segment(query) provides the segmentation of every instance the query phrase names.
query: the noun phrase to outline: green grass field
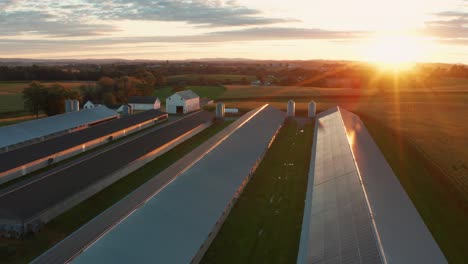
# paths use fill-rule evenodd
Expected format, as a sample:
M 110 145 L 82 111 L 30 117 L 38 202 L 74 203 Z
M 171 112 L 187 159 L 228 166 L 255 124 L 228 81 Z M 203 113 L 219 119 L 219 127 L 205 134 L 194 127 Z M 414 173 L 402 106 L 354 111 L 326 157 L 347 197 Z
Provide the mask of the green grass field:
M 215 124 L 183 143 L 134 172 L 113 184 L 102 191 L 64 213 L 45 225 L 44 229 L 39 233 L 35 235 L 27 237 L 21 240 L 17 240 L 0 238 L 0 263 L 27 263 L 58 242 L 103 211 L 111 206 L 123 198 L 132 191 L 175 162 L 183 156 L 187 154 L 231 123 L 229 122 Z
M 254 174 L 251 180 L 238 200 L 217 236 L 204 256 L 202 263 L 295 263 L 297 255 L 300 236 L 302 219 L 313 135 L 313 124 L 310 123 L 301 128 L 295 121 L 288 121 L 282 128 Z

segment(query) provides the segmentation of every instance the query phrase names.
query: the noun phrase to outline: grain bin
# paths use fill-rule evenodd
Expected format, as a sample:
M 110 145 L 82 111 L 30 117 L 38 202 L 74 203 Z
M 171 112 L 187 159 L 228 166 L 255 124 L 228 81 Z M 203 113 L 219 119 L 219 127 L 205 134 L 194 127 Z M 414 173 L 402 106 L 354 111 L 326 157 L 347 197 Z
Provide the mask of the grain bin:
M 218 103 L 216 107 L 216 118 L 224 118 L 225 114 L 225 104 L 223 103 Z
M 67 99 L 66 101 L 65 99 L 65 111 L 66 113 L 71 112 L 73 111 L 73 107 L 72 100 Z
M 308 117 L 310 118 L 314 118 L 316 114 L 316 103 L 312 100 L 311 100 L 308 105 Z
M 295 115 L 295 102 L 292 100 L 290 100 L 287 105 L 287 116 L 290 117 L 294 117 Z
M 71 100 L 72 102 L 72 111 L 79 111 L 80 109 L 79 101 L 75 99 Z

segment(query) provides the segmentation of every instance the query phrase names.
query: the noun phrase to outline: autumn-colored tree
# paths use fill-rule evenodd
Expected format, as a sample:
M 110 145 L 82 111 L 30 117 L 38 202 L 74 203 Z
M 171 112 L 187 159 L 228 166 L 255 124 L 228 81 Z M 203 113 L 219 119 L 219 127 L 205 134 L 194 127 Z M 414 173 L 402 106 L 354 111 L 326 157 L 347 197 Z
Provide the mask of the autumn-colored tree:
M 45 87 L 39 82 L 35 81 L 31 82 L 28 87 L 23 90 L 23 99 L 24 97 L 25 108 L 27 109 L 31 112 L 36 115 L 36 118 L 38 118 L 39 112 L 45 109 L 46 105 L 46 101 L 47 91 Z
M 46 102 L 45 113 L 49 116 L 60 114 L 65 112 L 65 99 L 80 99 L 80 95 L 79 92 L 66 88 L 61 85 L 57 83 L 50 86 L 47 90 L 46 98 Z

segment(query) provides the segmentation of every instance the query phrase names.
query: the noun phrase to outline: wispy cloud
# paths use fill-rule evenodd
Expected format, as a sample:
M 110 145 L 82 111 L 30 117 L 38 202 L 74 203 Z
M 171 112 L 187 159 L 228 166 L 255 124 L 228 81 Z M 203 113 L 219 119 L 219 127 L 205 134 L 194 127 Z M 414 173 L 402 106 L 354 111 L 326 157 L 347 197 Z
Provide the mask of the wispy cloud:
M 0 36 L 14 36 L 22 34 L 29 34 L 46 35 L 58 37 L 68 37 L 85 36 L 100 35 L 117 30 L 114 26 L 107 24 L 97 24 L 85 23 L 79 20 L 71 19 L 62 19 L 50 13 L 41 11 L 16 11 L 12 12 L 0 11 Z
M 454 43 L 459 43 L 461 39 L 468 39 L 468 12 L 458 11 L 446 11 L 444 12 L 440 12 L 435 14 L 436 19 L 426 22 L 426 27 L 425 31 L 430 35 L 443 39 L 448 42 L 452 39 Z
M 142 20 L 169 21 L 178 21 L 207 27 L 240 26 L 265 25 L 291 21 L 286 19 L 264 17 L 259 10 L 249 8 L 239 5 L 236 1 L 210 0 L 141 0 L 137 1 L 123 0 L 106 1 L 90 0 L 102 19 L 119 19 Z

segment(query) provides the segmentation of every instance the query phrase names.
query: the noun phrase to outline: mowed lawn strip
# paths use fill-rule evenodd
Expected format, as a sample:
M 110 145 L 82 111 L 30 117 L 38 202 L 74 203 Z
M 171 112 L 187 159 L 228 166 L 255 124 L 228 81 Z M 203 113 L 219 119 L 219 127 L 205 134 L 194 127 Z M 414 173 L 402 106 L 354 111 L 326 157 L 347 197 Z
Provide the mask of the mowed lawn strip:
M 313 124 L 310 123 L 301 128 L 295 121 L 286 121 L 264 158 L 224 223 L 220 231 L 203 258 L 202 263 L 296 263 L 302 220 L 313 136 Z
M 230 124 L 230 122 L 216 123 L 163 155 L 108 187 L 102 191 L 64 213 L 52 221 L 45 225 L 44 229 L 39 233 L 25 238 L 21 240 L 6 239 L 0 238 L 0 263 L 27 263 L 48 249 L 87 222 L 117 202 L 157 174 L 191 151 Z
M 363 114 L 359 114 L 369 132 L 379 147 L 420 214 L 440 247 L 444 253 L 449 263 L 465 263 L 468 259 L 468 249 L 466 240 L 468 236 L 468 202 L 462 193 L 453 185 L 448 176 L 443 173 L 436 165 L 427 159 L 423 155 L 408 138 L 399 133 L 395 130 L 391 129 L 376 119 Z

